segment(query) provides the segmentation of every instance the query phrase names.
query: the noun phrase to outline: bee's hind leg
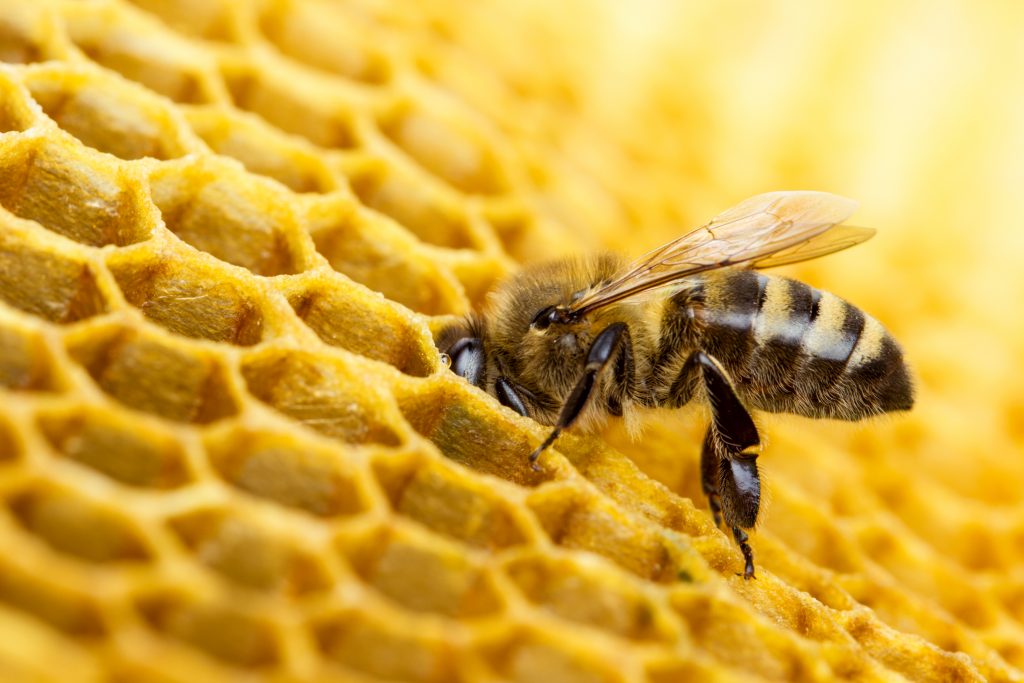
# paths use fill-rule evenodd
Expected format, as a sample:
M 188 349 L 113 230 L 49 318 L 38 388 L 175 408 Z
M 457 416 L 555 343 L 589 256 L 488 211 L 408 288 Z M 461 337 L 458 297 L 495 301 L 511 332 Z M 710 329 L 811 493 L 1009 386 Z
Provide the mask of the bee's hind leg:
M 702 460 L 702 478 L 706 493 L 710 488 L 720 500 L 722 517 L 731 530 L 745 560 L 744 579 L 754 578 L 753 554 L 746 531 L 756 524 L 760 501 L 760 480 L 756 462 L 757 454 L 744 452 L 760 443 L 756 427 L 749 413 L 742 404 L 724 370 L 716 360 L 702 352 L 697 352 L 696 361 L 700 367 L 712 412 L 713 421 L 705 438 Z M 712 512 L 718 522 L 715 503 L 711 502 Z M 709 492 L 709 501 L 714 500 Z

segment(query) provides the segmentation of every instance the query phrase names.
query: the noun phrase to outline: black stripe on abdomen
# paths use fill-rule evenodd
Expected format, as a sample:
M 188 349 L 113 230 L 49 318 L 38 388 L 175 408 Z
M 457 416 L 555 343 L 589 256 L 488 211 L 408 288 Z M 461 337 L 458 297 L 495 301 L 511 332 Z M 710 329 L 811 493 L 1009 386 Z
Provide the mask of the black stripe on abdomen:
M 801 363 L 801 346 L 803 338 L 810 326 L 819 300 L 819 293 L 802 282 L 772 276 L 767 283 L 765 299 L 754 325 L 754 338 L 755 344 L 747 369 L 752 385 L 764 391 L 792 391 L 796 372 Z
M 829 293 L 818 290 L 798 281 L 774 277 L 769 279 L 765 299 L 754 325 L 754 348 L 746 368 L 747 378 L 744 388 L 754 407 L 775 412 L 788 412 L 812 416 L 819 416 L 830 412 L 829 404 L 835 401 L 834 389 L 856 347 L 865 324 L 865 317 L 858 309 Z
M 745 374 L 744 369 L 754 348 L 754 325 L 764 298 L 768 277 L 754 271 L 736 271 L 708 279 L 705 283 L 704 294 L 704 304 L 698 313 L 703 326 L 701 341 L 702 350 L 719 360 L 736 381 Z
M 819 307 L 820 313 L 811 324 L 804 336 L 801 348 L 805 361 L 796 378 L 804 395 L 811 401 L 827 401 L 835 399 L 829 392 L 843 372 L 864 328 L 865 318 L 859 309 L 828 293 L 823 293 Z

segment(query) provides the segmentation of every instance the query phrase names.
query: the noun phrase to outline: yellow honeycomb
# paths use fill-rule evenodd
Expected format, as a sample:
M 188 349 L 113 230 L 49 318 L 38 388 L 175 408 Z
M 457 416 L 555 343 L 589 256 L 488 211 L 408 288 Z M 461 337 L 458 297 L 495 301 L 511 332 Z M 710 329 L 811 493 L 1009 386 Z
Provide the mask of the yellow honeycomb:
M 0 651 L 0 682 L 347 681 L 662 683 L 681 681 L 1013 681 L 1024 677 L 1024 457 L 1024 393 L 1004 381 L 1019 373 L 1024 336 L 1002 317 L 978 308 L 958 321 L 955 314 L 998 284 L 1024 295 L 1024 282 L 981 273 L 1010 230 L 974 242 L 974 284 L 947 295 L 952 260 L 968 261 L 962 240 L 924 242 L 914 229 L 897 234 L 879 259 L 892 271 L 883 284 L 852 254 L 796 271 L 816 284 L 833 285 L 894 328 L 919 371 L 923 400 L 913 415 L 857 428 L 772 417 L 763 465 L 770 499 L 754 539 L 759 578 L 744 582 L 738 549 L 714 527 L 701 496 L 697 461 L 703 421 L 698 409 L 656 415 L 639 442 L 614 425 L 601 436 L 565 435 L 534 473 L 525 457 L 547 432 L 454 377 L 439 362 L 430 331 L 475 306 L 517 263 L 585 248 L 650 246 L 764 186 L 762 176 L 739 167 L 738 115 L 719 110 L 725 83 L 742 81 L 727 58 L 718 68 L 705 61 L 732 24 L 803 30 L 728 2 L 715 16 L 694 7 L 674 10 L 694 40 L 667 53 L 646 24 L 633 30 L 665 66 L 627 93 L 607 90 L 596 57 L 610 42 L 598 27 L 630 13 L 594 2 L 385 3 L 379 0 L 0 0 Z M 815 138 L 776 154 L 753 144 L 746 151 L 798 188 L 817 179 Z M 980 345 L 972 330 L 986 326 L 1011 341 Z M 956 399 L 971 385 L 989 404 Z M 689 93 L 668 87 L 688 73 Z

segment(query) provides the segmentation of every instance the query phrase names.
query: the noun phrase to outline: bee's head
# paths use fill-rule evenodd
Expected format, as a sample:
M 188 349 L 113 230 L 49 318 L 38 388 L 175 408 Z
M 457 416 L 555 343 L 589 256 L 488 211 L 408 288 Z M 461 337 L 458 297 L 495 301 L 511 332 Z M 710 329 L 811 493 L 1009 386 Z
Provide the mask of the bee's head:
M 532 336 L 542 332 L 546 336 L 562 333 L 586 321 L 572 309 L 573 304 L 596 284 L 607 278 L 618 269 L 618 259 L 612 255 L 570 258 L 526 266 L 502 284 L 492 297 L 488 315 L 498 321 L 502 333 L 509 338 Z
M 485 388 L 498 372 L 518 377 L 535 370 L 546 375 L 576 374 L 581 347 L 588 343 L 595 316 L 579 316 L 571 311 L 572 304 L 596 282 L 600 282 L 616 272 L 618 261 L 612 256 L 570 259 L 526 266 L 502 282 L 490 295 L 481 312 L 456 319 L 436 331 L 435 343 L 439 351 L 449 356 L 451 370 L 481 388 Z

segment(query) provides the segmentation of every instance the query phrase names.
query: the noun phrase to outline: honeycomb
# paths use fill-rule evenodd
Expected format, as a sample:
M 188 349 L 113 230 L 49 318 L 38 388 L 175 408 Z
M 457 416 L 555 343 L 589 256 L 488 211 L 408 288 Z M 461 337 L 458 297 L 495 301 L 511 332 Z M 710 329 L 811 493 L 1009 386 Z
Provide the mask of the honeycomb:
M 609 90 L 594 52 L 608 43 L 599 20 L 622 21 L 627 12 L 582 0 L 562 4 L 281 0 L 0 0 L 0 545 L 0 681 L 345 681 L 667 683 L 678 681 L 1013 681 L 1024 668 L 1024 458 L 1024 394 L 1004 380 L 1020 375 L 1024 339 L 991 293 L 1024 294 L 1024 280 L 995 267 L 1011 229 L 965 239 L 922 240 L 927 228 L 894 229 L 892 241 L 793 270 L 813 284 L 834 287 L 884 321 L 903 340 L 919 374 L 921 402 L 913 414 L 860 427 L 765 416 L 768 449 L 761 461 L 769 499 L 753 541 L 759 578 L 744 582 L 738 549 L 713 524 L 700 494 L 698 458 L 705 415 L 696 409 L 654 415 L 639 441 L 614 424 L 601 435 L 566 434 L 533 472 L 525 457 L 546 433 L 446 371 L 432 344 L 432 329 L 482 303 L 488 290 L 518 263 L 600 245 L 638 252 L 779 179 L 795 187 L 842 189 L 816 151 L 849 121 L 825 117 L 826 94 L 807 105 L 827 128 L 784 150 L 758 146 L 720 102 L 746 76 L 750 102 L 770 94 L 726 55 L 709 63 L 721 33 L 767 25 L 784 41 L 803 27 L 724 4 L 720 16 L 679 8 L 693 41 L 666 53 L 645 24 L 633 29 L 665 66 L 622 92 Z M 1003 188 L 991 174 L 936 182 L 931 214 L 979 223 L 998 214 L 957 209 L 953 182 Z M 867 166 L 858 187 L 868 198 L 906 181 Z M 850 83 L 860 73 L 840 60 L 851 41 L 834 39 L 831 67 Z M 977 20 L 1011 44 L 1013 21 Z M 891 199 L 867 217 L 884 224 L 902 208 Z M 969 264 L 971 277 L 949 292 L 952 263 Z M 922 29 L 942 35 L 960 21 L 947 17 Z M 862 265 L 871 257 L 887 270 L 884 284 Z M 754 159 L 776 174 L 760 175 L 734 160 Z M 968 160 L 973 138 L 949 143 Z M 669 85 L 687 73 L 685 94 Z

